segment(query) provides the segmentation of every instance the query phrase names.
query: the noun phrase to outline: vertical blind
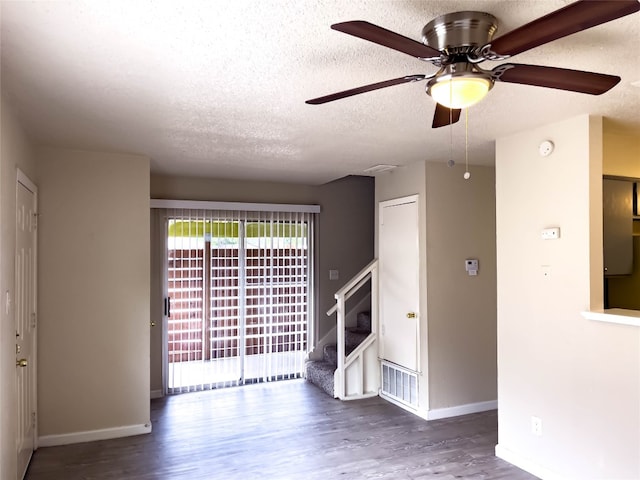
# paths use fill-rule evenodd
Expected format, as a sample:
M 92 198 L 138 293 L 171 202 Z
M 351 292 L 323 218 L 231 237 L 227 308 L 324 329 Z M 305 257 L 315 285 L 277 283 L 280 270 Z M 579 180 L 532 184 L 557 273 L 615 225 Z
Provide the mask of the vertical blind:
M 313 212 L 177 209 L 166 209 L 166 269 L 168 302 L 166 327 L 167 393 L 174 393 L 301 377 L 303 373 L 313 314 Z

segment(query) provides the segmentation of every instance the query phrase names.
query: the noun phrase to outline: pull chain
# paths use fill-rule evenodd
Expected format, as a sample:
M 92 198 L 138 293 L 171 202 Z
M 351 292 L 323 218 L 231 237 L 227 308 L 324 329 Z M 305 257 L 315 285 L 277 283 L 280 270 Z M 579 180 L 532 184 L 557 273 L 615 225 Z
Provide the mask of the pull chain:
M 450 140 L 450 158 L 447 163 L 450 168 L 455 165 L 453 158 L 453 128 L 452 113 L 452 109 L 453 108 L 449 107 L 449 116 L 450 124 L 449 122 Z M 452 90 L 452 82 L 449 82 L 450 95 L 449 96 L 449 105 L 453 104 L 452 99 L 453 95 Z
M 465 111 L 465 172 L 463 176 L 464 179 L 467 180 L 471 177 L 471 175 L 469 171 L 468 162 L 468 108 L 466 108 Z

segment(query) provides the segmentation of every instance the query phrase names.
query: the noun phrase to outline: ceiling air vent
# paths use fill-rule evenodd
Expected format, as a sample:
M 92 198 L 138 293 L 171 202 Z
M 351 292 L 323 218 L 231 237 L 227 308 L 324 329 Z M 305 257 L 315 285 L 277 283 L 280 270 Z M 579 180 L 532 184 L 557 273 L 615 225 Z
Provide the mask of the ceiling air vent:
M 398 165 L 379 164 L 368 168 L 364 170 L 364 173 L 372 175 L 392 170 L 398 167 L 396 166 Z

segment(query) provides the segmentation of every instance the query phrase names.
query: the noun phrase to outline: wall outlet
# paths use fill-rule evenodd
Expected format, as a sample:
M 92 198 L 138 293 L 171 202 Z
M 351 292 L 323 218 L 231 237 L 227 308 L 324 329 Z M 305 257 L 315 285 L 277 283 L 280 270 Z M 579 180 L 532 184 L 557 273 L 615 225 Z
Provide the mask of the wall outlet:
M 555 227 L 551 228 L 546 228 L 542 230 L 541 234 L 541 238 L 544 240 L 555 240 L 560 238 L 560 228 L 558 227 Z
M 531 433 L 534 435 L 538 436 L 542 436 L 542 422 L 541 418 L 532 415 L 531 420 Z
M 551 266 L 549 265 L 542 265 L 542 274 L 544 279 L 549 280 L 551 279 Z
M 329 270 L 329 280 L 338 280 L 339 278 L 339 271 L 337 270 Z

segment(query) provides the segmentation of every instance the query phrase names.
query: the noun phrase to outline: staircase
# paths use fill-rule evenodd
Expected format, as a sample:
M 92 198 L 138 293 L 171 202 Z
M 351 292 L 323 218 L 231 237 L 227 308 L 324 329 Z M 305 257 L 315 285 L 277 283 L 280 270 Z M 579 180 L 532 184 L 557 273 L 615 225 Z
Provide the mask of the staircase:
M 329 395 L 333 397 L 337 396 L 334 391 L 335 379 L 335 374 L 338 364 L 338 351 L 336 343 L 323 346 L 323 360 L 308 361 L 306 364 L 306 375 L 307 381 L 314 384 L 323 390 Z M 360 312 L 357 316 L 357 327 L 345 328 L 345 353 L 347 357 L 368 337 L 371 332 L 371 312 Z
M 374 259 L 333 295 L 337 303 L 326 312 L 328 316 L 336 315 L 336 323 L 323 338 L 314 343 L 308 354 L 312 360 L 307 367 L 307 379 L 321 388 L 333 397 L 342 400 L 353 400 L 371 397 L 379 394 L 381 379 L 381 370 L 378 352 L 379 346 L 377 330 L 378 323 L 378 260 Z M 346 320 L 347 316 L 346 301 L 365 286 L 370 286 L 370 313 L 362 312 L 356 316 L 356 328 L 347 328 Z M 322 353 L 321 361 L 316 355 L 315 349 Z M 335 345 L 325 348 L 324 346 L 332 343 L 335 338 Z

